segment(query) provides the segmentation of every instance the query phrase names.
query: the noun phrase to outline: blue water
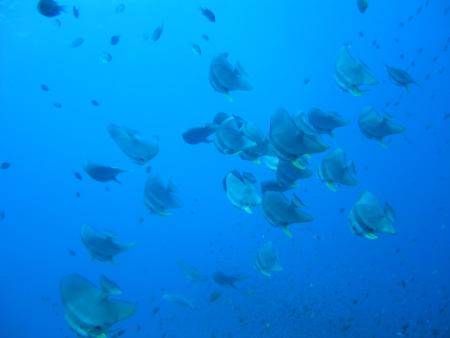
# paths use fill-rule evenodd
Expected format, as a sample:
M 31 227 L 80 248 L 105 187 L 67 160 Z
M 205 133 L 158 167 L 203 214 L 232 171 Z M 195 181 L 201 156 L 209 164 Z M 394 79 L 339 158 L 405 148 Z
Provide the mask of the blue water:
M 450 237 L 450 143 L 449 54 L 444 50 L 450 39 L 450 1 L 370 1 L 366 14 L 359 14 L 355 1 L 274 1 L 262 0 L 228 1 L 124 0 L 125 12 L 115 13 L 119 1 L 60 1 L 69 10 L 58 17 L 62 26 L 36 12 L 36 1 L 0 0 L 0 162 L 9 162 L 12 167 L 0 171 L 0 209 L 6 215 L 0 223 L 0 337 L 75 337 L 65 322 L 58 286 L 62 277 L 75 271 L 96 283 L 103 272 L 125 290 L 122 298 L 137 303 L 137 314 L 117 326 L 126 329 L 125 337 L 450 337 L 449 289 Z M 241 115 L 267 132 L 271 114 L 282 106 L 292 113 L 314 107 L 337 111 L 353 123 L 337 131 L 335 138 L 325 138 L 331 148 L 342 147 L 357 166 L 357 187 L 341 187 L 335 194 L 314 177 L 300 183 L 296 191 L 316 220 L 291 226 L 292 239 L 267 223 L 260 207 L 251 216 L 232 206 L 222 188 L 222 177 L 232 169 L 253 172 L 260 182 L 274 176 L 266 167 L 219 153 L 212 144 L 191 146 L 180 137 L 183 130 L 209 122 L 218 111 Z M 105 127 L 116 122 L 159 137 L 160 153 L 151 163 L 152 170 L 175 182 L 184 206 L 168 217 L 152 216 L 143 205 L 143 191 L 147 174 L 144 168 L 133 164 L 110 139 Z M 353 235 L 346 216 L 362 191 L 368 190 L 397 210 L 396 235 L 385 235 L 374 241 Z M 334 80 L 334 64 L 341 45 L 352 44 L 352 52 L 367 63 L 381 83 L 361 98 L 341 91 Z M 207 79 L 211 57 L 225 51 L 244 65 L 255 90 L 233 93 L 233 102 L 213 90 Z M 79 239 L 81 224 L 112 229 L 125 240 L 137 243 L 135 248 L 119 256 L 114 264 L 93 261 Z M 408 129 L 404 134 L 389 137 L 387 150 L 361 134 L 356 122 L 358 114 L 368 105 L 384 108 Z M 248 293 L 222 287 L 211 281 L 192 285 L 175 265 L 180 258 L 210 277 L 217 270 L 249 276 L 239 285 Z M 271 240 L 284 270 L 267 279 L 253 267 L 257 249 Z M 87 160 L 130 170 L 121 175 L 121 184 L 95 182 L 81 171 Z M 385 70 L 385 63 L 406 69 L 421 83 L 408 92 L 392 83 Z M 191 310 L 160 299 L 165 292 L 182 294 L 194 299 L 195 308 Z M 165 28 L 159 42 L 145 41 L 144 36 L 163 23 Z M 200 14 L 199 6 L 211 8 L 218 19 L 214 25 Z M 222 292 L 222 299 L 209 305 L 209 294 L 214 291 Z M 192 53 L 191 44 L 196 42 L 203 50 L 201 57 Z M 111 63 L 102 63 L 100 57 L 105 51 L 113 55 Z M 70 11 L 72 4 L 80 8 L 80 17 L 75 20 Z M 316 169 L 324 153 L 312 157 L 311 166 Z M 110 36 L 120 35 L 119 45 L 109 46 Z M 81 36 L 85 43 L 72 49 L 72 41 Z M 82 182 L 73 178 L 74 170 L 84 174 Z M 202 40 L 202 33 L 210 35 L 210 42 Z M 41 84 L 47 84 L 51 91 L 41 91 Z

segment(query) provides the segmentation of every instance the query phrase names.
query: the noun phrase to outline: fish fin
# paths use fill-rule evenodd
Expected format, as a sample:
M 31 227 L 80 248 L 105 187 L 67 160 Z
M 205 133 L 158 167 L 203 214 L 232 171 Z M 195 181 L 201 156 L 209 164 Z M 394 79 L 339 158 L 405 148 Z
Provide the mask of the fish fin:
M 292 203 L 295 207 L 302 208 L 306 206 L 304 202 L 294 193 L 293 195 L 292 202 Z
M 248 206 L 246 206 L 241 209 L 243 210 L 248 214 L 252 214 L 252 209 Z
M 234 100 L 230 93 L 228 92 L 226 93 L 224 93 L 224 95 L 229 102 L 232 103 L 234 102 Z
M 293 236 L 288 226 L 284 226 L 283 225 L 282 230 L 285 234 L 286 235 L 290 238 L 294 237 Z
M 311 159 L 312 158 L 311 154 L 304 154 L 303 156 L 307 159 Z
M 338 191 L 337 190 L 336 186 L 333 182 L 327 181 L 326 184 L 329 189 L 334 192 Z
M 114 183 L 115 181 L 117 184 L 121 184 L 121 183 L 115 176 L 113 179 Z
M 292 164 L 297 168 L 301 170 L 304 170 L 305 168 L 305 166 L 301 163 L 299 159 L 295 159 L 297 160 L 292 161 Z
M 388 146 L 385 142 L 383 138 L 378 138 L 377 141 L 384 149 L 388 149 Z
M 378 239 L 378 236 L 372 233 L 367 233 L 363 235 L 365 236 L 363 237 L 367 237 L 365 238 L 372 240 Z
M 261 273 L 262 274 L 267 277 L 270 278 L 271 276 L 272 275 L 268 272 L 262 269 L 259 269 L 259 270 Z

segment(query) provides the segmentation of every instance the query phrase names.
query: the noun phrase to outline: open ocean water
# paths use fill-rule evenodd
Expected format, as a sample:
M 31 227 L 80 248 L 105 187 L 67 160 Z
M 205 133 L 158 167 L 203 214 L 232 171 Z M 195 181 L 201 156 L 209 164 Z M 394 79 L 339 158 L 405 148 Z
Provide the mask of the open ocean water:
M 0 338 L 124 337 L 199 338 L 283 338 L 342 337 L 347 338 L 450 337 L 450 56 L 450 2 L 446 0 L 358 0 L 282 1 L 169 0 L 0 0 Z

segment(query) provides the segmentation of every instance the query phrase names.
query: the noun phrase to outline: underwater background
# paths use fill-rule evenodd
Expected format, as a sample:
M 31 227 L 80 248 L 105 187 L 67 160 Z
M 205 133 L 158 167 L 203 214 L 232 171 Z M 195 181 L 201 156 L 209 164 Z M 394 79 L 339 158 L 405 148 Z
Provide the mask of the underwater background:
M 76 272 L 98 285 L 101 273 L 116 282 L 124 292 L 120 297 L 138 305 L 134 316 L 116 325 L 125 337 L 450 337 L 450 249 L 450 109 L 449 86 L 450 2 L 445 0 L 417 1 L 369 1 L 366 12 L 360 12 L 355 1 L 267 1 L 85 0 L 61 1 L 66 10 L 55 18 L 44 17 L 37 9 L 37 1 L 0 0 L 0 231 L 0 337 L 76 337 L 65 321 L 59 286 L 62 277 Z M 188 145 L 180 135 L 189 128 L 210 122 L 218 111 L 252 121 L 267 135 L 272 114 L 281 107 L 293 113 L 317 107 L 338 112 L 352 123 L 323 138 L 331 150 L 340 146 L 355 163 L 358 185 L 331 191 L 316 176 L 300 181 L 294 191 L 302 200 L 315 221 L 291 226 L 292 239 L 266 221 L 261 207 L 248 214 L 229 203 L 221 180 L 231 171 L 252 172 L 260 183 L 275 176 L 266 166 L 219 153 L 212 144 Z M 395 233 L 372 240 L 352 234 L 348 219 L 349 211 L 365 189 L 387 202 L 396 211 Z M 380 83 L 359 98 L 341 90 L 335 82 L 335 64 L 340 48 L 346 45 L 367 64 Z M 212 57 L 224 51 L 244 66 L 254 90 L 233 93 L 231 99 L 213 90 L 207 78 Z M 127 126 L 159 140 L 159 154 L 145 167 L 132 163 L 111 140 L 106 128 L 111 123 Z M 93 260 L 79 237 L 82 224 L 108 229 L 136 245 L 110 263 Z M 166 217 L 152 214 L 144 207 L 144 186 L 150 171 L 173 181 L 183 206 Z M 365 137 L 358 128 L 358 114 L 369 105 L 387 110 L 407 131 L 386 139 L 387 147 Z M 259 248 L 269 241 L 273 245 L 283 269 L 267 279 L 254 266 Z M 120 184 L 96 182 L 82 170 L 87 161 L 121 168 Z M 408 70 L 419 84 L 407 90 L 395 85 L 384 68 L 387 64 Z M 237 289 L 218 285 L 211 277 L 216 270 L 245 276 Z M 191 283 L 176 264 L 182 260 L 208 276 L 208 281 Z M 164 293 L 182 294 L 193 301 L 192 309 L 161 298 Z M 198 8 L 211 8 L 217 20 L 211 23 Z M 309 165 L 316 171 L 324 154 L 314 154 Z M 153 42 L 152 31 L 163 24 L 159 40 Z M 121 37 L 116 46 L 109 43 L 113 34 Z M 79 8 L 78 19 L 72 13 L 72 6 Z M 211 303 L 211 293 L 221 296 Z

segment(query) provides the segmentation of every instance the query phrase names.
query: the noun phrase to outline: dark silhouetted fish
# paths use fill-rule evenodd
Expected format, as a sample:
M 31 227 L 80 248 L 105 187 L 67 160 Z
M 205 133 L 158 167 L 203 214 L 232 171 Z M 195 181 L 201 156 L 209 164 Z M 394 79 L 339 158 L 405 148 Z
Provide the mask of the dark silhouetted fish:
M 213 274 L 213 279 L 218 285 L 230 287 L 235 289 L 238 290 L 236 283 L 246 279 L 248 278 L 246 276 L 238 275 L 228 275 L 222 272 L 218 271 Z
M 228 60 L 228 53 L 221 53 L 216 56 L 213 59 L 210 66 L 209 81 L 214 90 L 227 96 L 229 96 L 231 91 L 248 91 L 252 90 L 252 85 L 247 80 L 247 75 L 241 64 L 237 62 L 234 67 Z
M 82 175 L 78 172 L 73 172 L 74 176 L 76 179 L 82 181 L 80 180 L 84 180 L 83 179 Z
M 56 1 L 52 0 L 40 0 L 38 3 L 37 8 L 40 14 L 47 17 L 55 17 L 59 15 L 63 12 L 64 12 L 64 6 L 59 5 Z
M 11 166 L 10 162 L 3 162 L 2 164 L 1 162 L 0 169 L 5 170 L 9 169 Z
M 164 30 L 164 24 L 162 24 L 157 27 L 156 27 L 152 33 L 151 37 L 154 42 L 158 41 L 161 37 L 162 34 Z
M 200 10 L 203 16 L 207 18 L 210 22 L 214 23 L 216 22 L 216 18 L 214 13 L 209 9 L 204 7 L 201 7 Z
M 360 13 L 364 13 L 367 10 L 368 6 L 368 0 L 357 0 L 357 6 L 360 12 Z
M 117 176 L 122 173 L 127 171 L 124 170 L 107 166 L 99 165 L 92 163 L 87 163 L 84 168 L 85 172 L 92 178 L 97 181 L 102 182 L 115 181 L 113 182 L 120 183 L 117 179 Z
M 208 137 L 215 133 L 216 130 L 214 126 L 208 125 L 204 127 L 199 127 L 191 128 L 184 132 L 182 135 L 183 140 L 187 143 L 193 145 L 201 143 L 210 143 L 213 141 Z
M 120 40 L 120 36 L 118 35 L 113 35 L 110 40 L 110 44 L 114 46 L 118 44 Z
M 79 18 L 80 14 L 79 9 L 75 6 L 73 6 L 72 9 L 73 16 L 76 18 Z
M 50 88 L 45 84 L 41 84 L 41 89 L 46 92 L 50 91 Z

